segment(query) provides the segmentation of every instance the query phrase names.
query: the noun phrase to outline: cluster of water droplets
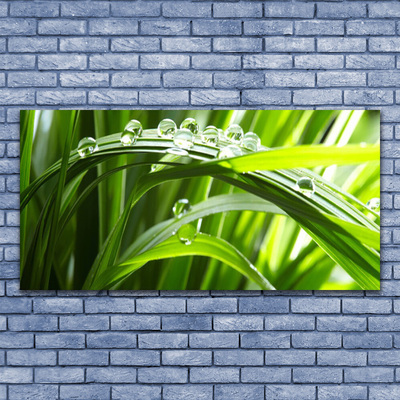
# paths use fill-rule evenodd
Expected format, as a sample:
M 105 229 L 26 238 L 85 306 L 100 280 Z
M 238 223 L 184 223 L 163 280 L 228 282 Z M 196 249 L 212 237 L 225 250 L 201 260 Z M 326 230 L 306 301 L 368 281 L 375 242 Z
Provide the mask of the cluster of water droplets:
M 194 240 L 197 235 L 197 227 L 192 223 L 188 223 L 180 226 L 180 228 L 172 234 L 176 234 L 178 238 L 182 243 L 186 245 L 190 245 Z M 183 198 L 176 201 L 172 209 L 175 218 L 179 219 L 191 209 L 191 205 L 188 199 Z
M 372 198 L 367 202 L 367 206 L 370 210 L 376 212 L 374 213 L 380 214 L 380 198 Z

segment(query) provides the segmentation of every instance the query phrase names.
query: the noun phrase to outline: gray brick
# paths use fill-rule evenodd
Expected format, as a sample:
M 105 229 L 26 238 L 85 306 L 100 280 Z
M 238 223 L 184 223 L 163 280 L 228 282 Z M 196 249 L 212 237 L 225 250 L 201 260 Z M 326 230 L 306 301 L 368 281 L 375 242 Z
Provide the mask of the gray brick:
M 260 52 L 262 49 L 262 38 L 213 38 L 213 50 L 216 52 L 235 52 L 233 53 L 241 52 L 245 53 L 254 52 Z
M 82 385 L 79 384 L 75 385 L 60 385 L 60 399 L 74 399 L 78 398 L 102 400 L 106 400 L 110 398 L 110 387 L 107 385 L 96 384 L 86 385 Z
M 85 312 L 88 313 L 131 313 L 135 311 L 135 299 L 103 298 L 93 298 L 85 300 Z
M 176 55 L 158 54 L 156 55 L 142 55 L 140 58 L 140 65 L 142 69 L 189 69 L 189 56 L 185 55 Z
M 262 297 L 257 297 L 253 298 L 239 298 L 239 312 L 242 313 L 287 313 L 289 310 L 289 300 L 286 298 L 272 297 L 274 298 Z
M 372 331 L 399 331 L 400 329 L 400 316 L 384 316 L 380 317 L 370 317 L 368 322 L 369 330 Z
M 126 20 L 115 18 L 107 18 L 105 19 L 89 19 L 89 35 L 114 35 L 116 36 L 121 35 L 138 35 L 138 22 L 133 19 L 124 19 Z
M 233 298 L 206 298 L 204 299 L 188 299 L 187 304 L 187 309 L 189 313 L 233 313 L 237 311 L 237 300 Z
M 390 300 L 378 299 L 343 299 L 342 303 L 343 313 L 366 314 L 386 314 L 391 313 L 392 309 L 392 305 Z
M 292 312 L 297 313 L 340 313 L 340 299 L 328 298 L 311 299 L 299 298 L 294 298 L 291 302 L 291 308 Z
M 366 17 L 367 13 L 366 6 L 365 4 L 357 3 L 346 3 L 342 4 L 338 7 L 335 3 L 317 3 L 317 18 L 336 18 L 340 19 L 345 18 L 355 18 Z
M 294 400 L 292 399 L 310 400 L 314 400 L 316 395 L 316 390 L 315 386 L 310 386 L 302 384 L 303 385 L 267 385 L 265 393 L 267 399 Z M 337 387 L 335 384 L 335 388 Z
M 341 348 L 341 334 L 336 333 L 314 332 L 309 332 L 305 333 L 292 333 L 292 346 L 295 348 Z
M 304 21 L 295 21 L 295 32 L 297 35 L 306 36 L 324 35 L 331 36 L 339 36 L 344 35 L 344 21 L 332 21 L 310 20 L 306 20 Z
M 91 333 L 87 334 L 87 340 L 86 338 L 88 348 L 135 348 L 137 340 L 136 335 L 132 333 L 118 332 L 100 332 L 98 333 Z
M 317 329 L 320 331 L 365 331 L 367 326 L 367 321 L 365 317 L 339 316 L 317 316 Z
M 317 364 L 325 366 L 367 366 L 367 353 L 365 352 L 354 351 L 334 350 L 328 350 L 326 351 L 318 351 L 317 356 Z
M 66 87 L 103 87 L 109 85 L 109 78 L 107 73 L 95 73 L 89 72 L 90 73 L 81 72 L 77 73 L 60 73 L 60 82 L 61 86 Z M 43 75 L 43 73 L 40 74 Z
M 268 37 L 264 39 L 265 50 L 268 52 L 277 52 L 292 53 L 311 52 L 315 50 L 315 46 L 314 39 L 310 38 L 298 38 L 276 37 Z
M 375 90 L 366 89 L 362 90 L 344 90 L 344 100 L 345 104 L 352 105 L 358 105 L 362 104 L 369 105 L 384 105 L 393 104 L 393 92 L 389 90 Z
M 81 333 L 58 333 L 56 334 L 36 334 L 35 340 L 36 348 L 42 349 L 59 348 L 67 348 L 76 349 L 85 347 L 85 335 Z
M 211 39 L 207 38 L 183 38 L 162 38 L 161 47 L 162 51 L 167 52 L 174 52 L 178 53 L 182 52 L 182 49 L 185 49 L 185 52 L 198 52 L 202 53 L 211 51 Z
M 152 17 L 160 15 L 160 4 L 157 2 L 138 2 L 134 3 L 126 1 L 127 2 L 117 2 L 111 4 L 111 15 L 119 17 Z
M 8 86 L 11 87 L 55 87 L 57 84 L 57 78 L 55 73 L 45 72 L 35 72 L 31 71 L 29 72 L 10 72 L 8 75 Z
M 86 92 L 82 90 L 83 91 L 76 91 L 74 90 L 70 91 L 66 90 L 60 91 L 55 91 L 42 91 L 37 93 L 37 104 L 44 105 L 55 105 L 86 104 Z
M 194 69 L 207 70 L 239 70 L 241 67 L 241 59 L 239 56 L 229 55 L 211 55 L 192 55 L 192 66 Z M 187 60 L 187 67 L 189 64 L 189 60 Z M 180 57 L 186 57 L 185 55 Z
M 32 348 L 34 343 L 34 339 L 33 334 L 29 333 L 16 333 L 4 332 L 0 332 L 1 347 L 4 349 L 11 348 Z
M 0 313 L 3 314 L 29 314 L 31 311 L 32 303 L 30 299 L 26 298 L 0 298 Z
M 59 365 L 93 365 L 95 366 L 108 365 L 108 352 L 103 350 L 60 350 L 59 353 Z
M 238 92 L 227 90 L 191 90 L 191 105 L 205 105 L 212 104 L 219 105 L 240 105 L 240 95 Z
M 341 72 L 333 71 L 328 71 L 324 72 L 317 72 L 317 83 L 319 87 L 332 87 L 341 86 L 345 87 L 354 86 L 366 86 L 366 73 L 362 72 L 357 72 L 339 71 Z
M 319 54 L 315 55 L 296 55 L 294 60 L 294 64 L 296 68 L 305 69 L 338 69 L 343 68 L 344 62 L 344 56 L 340 55 L 326 55 Z
M 177 90 L 169 92 L 155 91 L 145 91 L 143 90 L 139 92 L 139 103 L 142 105 L 187 105 L 189 102 L 189 95 L 188 91 L 182 90 Z M 168 312 L 177 313 L 182 312 L 179 304 L 176 309 L 171 303 L 171 311 L 166 311 L 170 308 L 167 307 L 163 312 Z M 142 311 L 145 312 L 153 312 L 153 311 Z M 143 310 L 147 307 L 143 306 Z M 174 299 L 167 299 L 170 300 L 176 300 Z
M 206 385 L 187 385 L 181 386 L 183 385 L 167 385 L 163 387 L 163 400 L 184 400 L 193 398 L 197 400 L 207 400 L 213 397 L 213 390 L 212 386 Z
M 390 334 L 384 333 L 371 333 L 367 333 L 351 334 L 347 334 L 343 335 L 343 347 L 349 349 L 353 348 L 355 349 L 392 348 L 392 338 Z
M 57 317 L 53 316 L 44 316 L 31 315 L 27 316 L 10 316 L 8 319 L 8 324 L 9 330 L 14 331 L 56 331 L 58 327 L 58 322 Z
M 313 317 L 293 315 L 281 315 L 277 316 L 267 316 L 265 319 L 265 330 L 293 330 L 297 331 L 310 330 L 314 330 L 315 326 L 315 318 Z
M 57 49 L 57 38 L 25 37 L 10 37 L 8 40 L 8 48 L 10 52 L 16 53 L 23 52 L 34 53 L 38 53 L 55 52 Z
M 212 326 L 212 317 L 210 316 L 184 315 L 186 316 L 162 316 L 162 329 L 166 331 L 184 331 L 197 330 L 195 331 L 211 330 Z
M 350 52 L 361 53 L 366 51 L 366 39 L 360 38 L 317 38 L 317 51 L 331 53 L 331 52 L 336 53 Z
M 394 373 L 393 369 L 389 368 L 373 367 L 365 367 L 363 368 L 348 368 L 344 370 L 344 378 L 345 382 L 358 383 L 368 382 L 369 383 L 379 383 L 394 382 Z
M 223 365 L 227 366 L 254 365 L 264 365 L 264 355 L 263 351 L 259 350 L 218 350 L 214 352 L 214 364 L 222 366 Z
M 265 365 L 273 365 L 277 366 L 286 365 L 290 366 L 295 365 L 314 365 L 316 361 L 316 354 L 314 351 L 304 350 L 265 350 Z
M 65 331 L 76 330 L 92 331 L 105 330 L 109 330 L 109 319 L 107 316 L 83 315 L 77 315 L 73 316 L 64 316 L 60 317 L 60 329 Z
M 262 4 L 254 3 L 236 3 L 229 4 L 229 8 L 223 3 L 215 3 L 213 10 L 213 16 L 217 18 L 232 17 L 230 18 L 257 17 L 262 17 Z
M 33 55 L 14 55 L 16 54 L 9 55 L 5 55 L 3 54 L 0 61 L 0 67 L 4 70 L 21 69 L 30 70 L 28 69 L 33 69 L 35 64 L 35 56 Z
M 369 17 L 374 18 L 389 18 L 400 17 L 400 4 L 396 2 L 386 2 L 382 3 L 380 2 L 377 2 L 369 4 Z
M 86 382 L 91 383 L 136 383 L 136 370 L 131 368 L 111 367 L 106 368 L 87 368 L 86 375 Z
M 239 333 L 224 333 L 193 333 L 189 335 L 189 346 L 192 348 L 237 348 L 239 345 Z
M 367 54 L 369 55 L 346 55 L 346 68 L 351 69 L 390 69 L 394 68 L 395 62 L 394 56 L 388 55 L 373 55 Z
M 12 2 L 10 5 L 10 16 L 15 17 L 57 17 L 59 14 L 59 6 L 57 3 L 45 2 L 22 2 Z
M 66 17 L 101 17 L 109 15 L 109 6 L 106 2 L 91 1 L 93 2 L 63 3 L 61 5 L 61 16 Z
M 368 356 L 368 361 L 369 365 L 385 365 L 389 366 L 390 365 L 394 365 L 396 366 L 400 365 L 400 351 L 394 350 L 378 350 L 380 351 L 372 350 L 374 351 L 369 351 Z
M 247 333 L 241 334 L 241 347 L 244 348 L 290 348 L 290 333 L 262 332 L 258 332 L 256 333 Z
M 289 35 L 293 34 L 293 23 L 290 21 L 268 20 L 261 21 L 245 21 L 243 26 L 245 35 L 254 35 L 258 36 L 263 35 Z
M 53 350 L 25 350 L 11 350 L 7 352 L 7 364 L 11 366 L 56 366 L 57 352 Z
M 33 381 L 33 372 L 32 368 L 24 368 L 26 367 L 16 368 L 4 367 L 0 369 L 0 383 L 6 383 L 10 384 L 15 383 L 29 383 Z
M 214 330 L 221 331 L 233 331 L 237 330 L 242 331 L 255 331 L 263 329 L 263 316 L 215 316 L 213 324 L 214 326 Z
M 255 89 L 253 90 L 244 90 L 242 93 L 242 103 L 245 105 L 259 105 L 263 104 L 280 105 L 287 105 L 291 103 L 291 92 L 288 90 L 267 90 Z
M 150 367 L 145 369 L 141 368 L 138 369 L 138 382 L 143 383 L 187 383 L 188 379 L 188 372 L 187 368 L 163 367 L 154 368 Z
M 158 38 L 146 37 L 129 37 L 125 38 L 111 38 L 111 50 L 114 52 L 156 52 L 160 50 L 160 41 Z
M 241 372 L 241 376 L 242 382 L 249 383 L 290 383 L 291 379 L 291 368 L 277 368 L 255 367 L 244 367 Z
M 236 400 L 250 399 L 259 400 L 264 399 L 264 387 L 261 385 L 239 385 L 241 386 L 233 385 L 216 385 L 215 390 L 215 400 L 225 400 L 229 399 Z
M 89 58 L 89 65 L 91 69 L 98 70 L 115 70 L 134 69 L 138 68 L 138 55 L 129 55 L 129 56 L 121 54 L 99 54 L 97 55 L 91 55 Z
M 155 35 L 159 36 L 170 35 L 188 35 L 190 32 L 190 25 L 189 21 L 177 20 L 173 21 L 163 20 L 145 20 L 141 22 L 140 34 L 145 35 Z
M 131 315 L 125 315 L 121 316 L 111 316 L 111 330 L 132 330 L 136 331 L 151 330 L 159 330 L 161 326 L 160 317 L 158 316 L 153 316 Z
M 39 368 L 35 370 L 35 382 L 42 383 L 84 383 L 84 368 L 76 367 L 63 368 L 55 367 L 50 368 Z
M 322 368 L 310 368 L 308 367 L 304 368 L 298 367 L 293 369 L 293 382 L 296 383 L 342 383 L 342 370 L 339 368 L 328 368 L 330 367 Z
M 375 72 L 370 72 L 368 75 L 368 82 L 369 86 L 376 87 L 395 87 L 399 85 L 400 83 L 400 71 L 390 71 L 386 72 L 380 71 L 373 71 Z
M 400 46 L 400 38 L 387 37 L 383 38 L 375 37 L 369 39 L 369 50 L 373 52 L 397 52 Z
M 241 21 L 231 20 L 193 20 L 192 23 L 193 35 L 202 36 L 221 36 L 227 35 L 231 36 L 240 35 L 242 32 L 242 26 Z M 173 3 L 167 3 L 170 4 L 176 4 L 175 2 Z
M 33 300 L 33 308 L 35 313 L 54 314 L 82 313 L 83 311 L 83 304 L 82 300 L 78 299 L 52 298 L 38 298 Z
M 239 368 L 225 367 L 203 367 L 192 367 L 190 370 L 190 382 L 193 383 L 239 383 Z
M 111 83 L 113 87 L 123 87 L 121 88 L 130 87 L 160 87 L 161 76 L 160 72 L 147 71 L 132 71 L 130 72 L 117 72 L 112 75 L 111 79 Z
M 36 31 L 36 20 L 32 19 L 23 19 L 13 18 L 11 24 L 9 19 L 0 20 L 0 36 L 28 35 L 34 35 Z
M 346 31 L 348 35 L 355 35 L 359 36 L 364 35 L 395 35 L 395 26 L 394 21 L 368 20 L 351 20 L 346 22 Z M 370 5 L 369 11 L 371 15 L 371 3 Z M 380 8 L 382 8 L 383 3 L 380 3 Z
M 179 18 L 186 18 L 184 17 L 193 18 L 204 18 L 211 17 L 211 3 L 195 3 L 181 2 L 175 1 L 173 2 L 167 2 L 162 5 L 162 13 L 164 17 Z
M 318 385 L 318 398 L 322 400 L 355 400 L 353 399 L 366 400 L 367 398 L 367 390 L 368 390 L 366 386 L 347 385 L 337 386 L 339 385 L 329 386 L 324 386 Z
M 74 70 L 78 69 L 79 70 L 85 69 L 87 64 L 86 55 L 75 55 L 58 54 L 54 55 L 38 55 L 38 70 L 66 70 L 70 69 Z
M 160 355 L 158 351 L 148 350 L 112 350 L 110 353 L 110 359 L 111 365 L 137 366 L 156 366 L 160 365 Z
M 283 18 L 313 18 L 314 14 L 314 4 L 310 3 L 296 3 L 296 4 L 280 2 L 267 2 L 264 7 L 264 17 Z
M 315 87 L 315 74 L 307 72 L 284 72 L 280 71 L 276 72 L 274 71 L 270 71 L 265 74 L 265 86 L 273 88 L 274 87 Z M 343 74 L 343 72 L 340 73 Z
M 140 385 L 136 384 L 134 385 L 120 385 L 112 387 L 112 399 L 139 400 L 143 399 L 154 400 L 161 400 L 161 386 L 154 386 Z
M 58 395 L 58 387 L 55 385 L 41 385 L 32 384 L 28 385 L 9 385 L 9 399 L 12 400 L 25 399 L 46 400 L 50 398 L 56 398 Z
M 189 71 L 176 71 L 165 72 L 163 75 L 163 79 L 164 87 L 181 88 L 206 87 L 212 87 L 212 74 L 208 72 L 193 71 L 191 70 Z M 156 86 L 160 85 L 159 78 Z
M 186 366 L 206 366 L 212 364 L 212 351 L 192 350 L 168 350 L 162 352 L 162 364 L 175 366 L 179 365 Z
M 139 348 L 153 349 L 174 348 L 186 348 L 188 344 L 188 334 L 172 333 L 150 333 L 148 334 L 139 334 L 138 337 Z
M 38 20 L 38 33 L 41 35 L 82 35 L 86 33 L 86 26 L 85 21 L 74 20 L 66 19 L 56 19 L 52 20 L 51 19 L 47 20 Z
M 137 104 L 138 100 L 138 96 L 137 92 L 129 90 L 119 90 L 106 89 L 102 90 L 90 91 L 88 100 L 89 104 L 103 104 L 107 105 L 112 104 L 118 104 L 133 105 Z

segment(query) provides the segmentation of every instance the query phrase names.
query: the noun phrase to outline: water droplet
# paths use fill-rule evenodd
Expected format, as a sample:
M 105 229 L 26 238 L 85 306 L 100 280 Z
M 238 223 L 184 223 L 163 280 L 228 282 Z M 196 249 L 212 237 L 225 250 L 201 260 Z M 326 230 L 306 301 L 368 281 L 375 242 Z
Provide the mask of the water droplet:
M 248 132 L 243 136 L 242 146 L 247 149 L 255 152 L 259 150 L 261 143 L 261 141 L 258 135 L 253 132 Z
M 229 140 L 233 143 L 236 144 L 240 144 L 242 141 L 244 133 L 243 130 L 240 125 L 236 124 L 232 124 L 226 129 L 225 134 L 228 139 Z
M 167 153 L 182 156 L 187 156 L 190 154 L 185 150 L 180 148 L 174 147 L 170 148 L 169 147 L 166 151 Z
M 123 133 L 121 135 L 121 141 L 122 145 L 127 146 L 133 145 L 141 134 L 143 130 L 142 125 L 139 121 L 135 120 L 130 120 L 127 124 L 124 129 Z
M 226 141 L 227 139 L 226 135 L 225 134 L 224 130 L 220 129 L 218 129 L 219 141 Z
M 241 149 L 239 146 L 235 145 L 229 145 L 224 147 L 219 151 L 218 156 L 218 158 L 227 158 L 239 156 L 243 154 Z
M 77 150 L 80 157 L 84 157 L 98 150 L 98 147 L 95 139 L 91 137 L 85 137 L 79 141 Z
M 180 241 L 186 245 L 190 245 L 193 241 L 197 235 L 197 231 L 195 227 L 191 224 L 184 224 L 178 229 L 177 234 Z
M 202 141 L 205 143 L 213 145 L 217 145 L 219 141 L 219 136 L 218 129 L 214 126 L 207 126 L 201 134 Z
M 199 131 L 199 126 L 196 120 L 192 118 L 187 118 L 181 123 L 180 128 L 183 129 L 187 129 L 191 131 L 193 135 L 197 135 Z
M 180 200 L 176 201 L 172 209 L 173 212 L 175 217 L 179 218 L 181 217 L 191 209 L 191 207 L 190 203 L 188 199 L 178 199 Z
M 174 121 L 170 119 L 163 119 L 159 124 L 157 129 L 158 133 L 158 136 L 166 138 L 171 138 L 174 134 L 176 131 L 176 125 Z
M 377 213 L 380 213 L 380 199 L 378 198 L 371 198 L 367 203 L 367 207 L 371 210 Z
M 299 192 L 308 197 L 310 197 L 314 194 L 315 190 L 315 186 L 314 179 L 312 179 L 308 177 L 303 177 L 299 179 L 298 179 L 295 186 L 295 190 L 299 191 Z
M 158 164 L 152 164 L 151 166 L 151 170 L 149 171 L 153 172 L 156 171 L 156 170 L 158 166 Z
M 194 145 L 194 134 L 189 129 L 183 128 L 185 129 L 178 129 L 175 133 L 173 138 L 174 144 L 180 148 L 185 149 L 189 149 L 193 147 Z

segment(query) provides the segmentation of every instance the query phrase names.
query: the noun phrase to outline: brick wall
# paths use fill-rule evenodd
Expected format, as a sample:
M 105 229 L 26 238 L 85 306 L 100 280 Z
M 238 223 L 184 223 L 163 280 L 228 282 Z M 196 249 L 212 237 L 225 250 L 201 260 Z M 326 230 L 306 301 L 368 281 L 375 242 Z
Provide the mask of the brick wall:
M 0 399 L 245 399 L 400 399 L 400 298 L 400 181 L 400 80 L 400 2 L 385 1 L 240 1 L 234 2 L 182 1 L 1 1 L 0 6 L 0 260 Z M 378 108 L 382 110 L 382 290 L 378 292 L 138 292 L 19 292 L 18 234 L 19 108 L 159 108 L 164 106 L 180 108 Z

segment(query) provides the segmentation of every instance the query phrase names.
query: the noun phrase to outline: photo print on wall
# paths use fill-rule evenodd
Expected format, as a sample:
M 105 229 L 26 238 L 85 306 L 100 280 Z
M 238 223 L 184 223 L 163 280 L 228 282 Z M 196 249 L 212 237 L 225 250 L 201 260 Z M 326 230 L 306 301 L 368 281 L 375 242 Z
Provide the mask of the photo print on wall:
M 30 110 L 21 112 L 21 289 L 28 290 L 149 290 L 380 290 L 380 111 L 349 110 Z

